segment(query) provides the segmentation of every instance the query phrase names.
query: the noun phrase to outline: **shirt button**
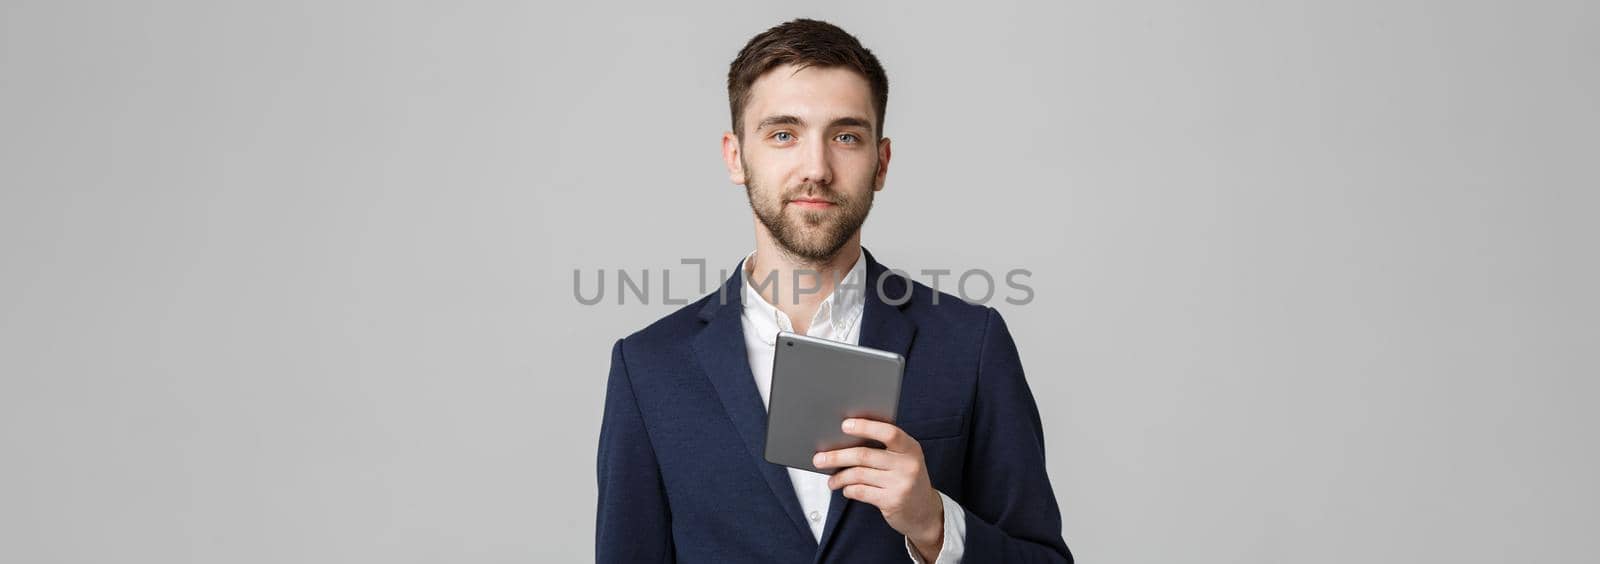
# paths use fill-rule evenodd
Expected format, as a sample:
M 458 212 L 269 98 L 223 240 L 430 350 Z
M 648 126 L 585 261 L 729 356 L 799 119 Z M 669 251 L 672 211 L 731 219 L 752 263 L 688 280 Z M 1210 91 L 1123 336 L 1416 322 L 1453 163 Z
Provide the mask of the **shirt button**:
M 811 522 L 817 522 L 820 518 L 820 514 L 816 511 L 812 511 L 807 515 Z

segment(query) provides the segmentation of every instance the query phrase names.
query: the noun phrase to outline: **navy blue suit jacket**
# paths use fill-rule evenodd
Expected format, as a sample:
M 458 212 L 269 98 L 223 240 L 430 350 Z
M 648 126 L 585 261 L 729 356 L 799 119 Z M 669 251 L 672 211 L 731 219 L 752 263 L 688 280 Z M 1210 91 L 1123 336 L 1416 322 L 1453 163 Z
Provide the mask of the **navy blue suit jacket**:
M 842 497 L 835 489 L 820 543 L 811 535 L 784 467 L 763 460 L 766 413 L 749 368 L 741 325 L 741 278 L 737 270 L 720 289 L 614 344 L 597 454 L 596 562 L 626 564 L 670 562 L 794 564 L 878 562 L 909 563 L 902 535 L 889 527 L 876 507 Z M 1042 425 L 1013 341 L 999 313 L 989 307 L 973 305 L 889 271 L 866 252 L 867 294 L 859 344 L 899 353 L 907 359 L 897 424 L 920 442 L 933 486 L 963 505 L 967 527 L 964 563 L 1072 562 L 1061 534 L 1061 517 L 1046 471 Z

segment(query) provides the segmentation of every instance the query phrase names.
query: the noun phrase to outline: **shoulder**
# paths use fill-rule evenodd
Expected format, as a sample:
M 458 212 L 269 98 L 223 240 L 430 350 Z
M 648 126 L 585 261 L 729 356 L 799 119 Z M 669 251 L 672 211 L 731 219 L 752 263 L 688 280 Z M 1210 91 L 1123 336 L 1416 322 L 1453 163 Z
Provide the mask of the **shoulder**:
M 963 335 L 975 340 L 982 337 L 986 329 L 999 315 L 998 311 L 986 305 L 972 303 L 950 293 L 936 290 L 920 282 L 902 276 L 909 284 L 909 296 L 884 295 L 884 299 L 891 303 L 904 300 L 903 312 L 917 322 L 919 329 L 931 329 Z
M 704 321 L 701 317 L 701 312 L 714 301 L 719 300 L 719 292 L 713 292 L 701 298 L 683 306 L 618 340 L 616 344 L 617 351 L 631 364 L 637 359 L 656 358 L 663 354 L 679 354 L 692 341 L 692 337 L 704 326 Z
M 1018 352 L 1014 338 L 1000 310 L 987 305 L 969 302 L 951 293 L 942 292 L 901 275 L 908 283 L 899 295 L 884 295 L 886 301 L 904 300 L 901 310 L 917 326 L 919 342 L 932 345 L 945 358 L 969 359 L 979 365 L 1017 363 Z

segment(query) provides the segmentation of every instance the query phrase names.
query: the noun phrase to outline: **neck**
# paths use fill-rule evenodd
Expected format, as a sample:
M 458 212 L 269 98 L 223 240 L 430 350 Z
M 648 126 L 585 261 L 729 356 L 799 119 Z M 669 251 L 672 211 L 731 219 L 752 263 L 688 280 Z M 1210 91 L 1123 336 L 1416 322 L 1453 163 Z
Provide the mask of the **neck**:
M 757 289 L 763 298 L 788 316 L 796 332 L 804 334 L 821 303 L 834 291 L 837 285 L 862 256 L 859 230 L 833 256 L 815 261 L 795 256 L 784 249 L 758 226 L 757 247 L 748 267 L 752 287 Z

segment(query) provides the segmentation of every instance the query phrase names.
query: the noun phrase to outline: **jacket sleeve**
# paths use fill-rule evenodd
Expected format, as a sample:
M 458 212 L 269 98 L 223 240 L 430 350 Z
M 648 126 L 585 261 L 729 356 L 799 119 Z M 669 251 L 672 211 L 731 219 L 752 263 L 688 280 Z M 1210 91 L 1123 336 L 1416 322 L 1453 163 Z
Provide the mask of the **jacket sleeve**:
M 972 440 L 965 463 L 965 483 L 961 502 L 966 511 L 967 523 L 964 563 L 1070 563 L 1074 560 L 1062 536 L 1062 519 L 1046 470 L 1042 425 L 1037 407 L 1025 378 L 1016 346 L 1001 315 L 990 307 L 981 348 L 978 379 L 972 412 L 973 424 Z
M 669 563 L 675 560 L 671 531 L 671 516 L 659 467 L 640 412 L 623 354 L 623 341 L 619 340 L 613 348 L 598 447 L 597 464 L 598 500 L 595 535 L 595 557 L 597 564 L 628 563 Z

